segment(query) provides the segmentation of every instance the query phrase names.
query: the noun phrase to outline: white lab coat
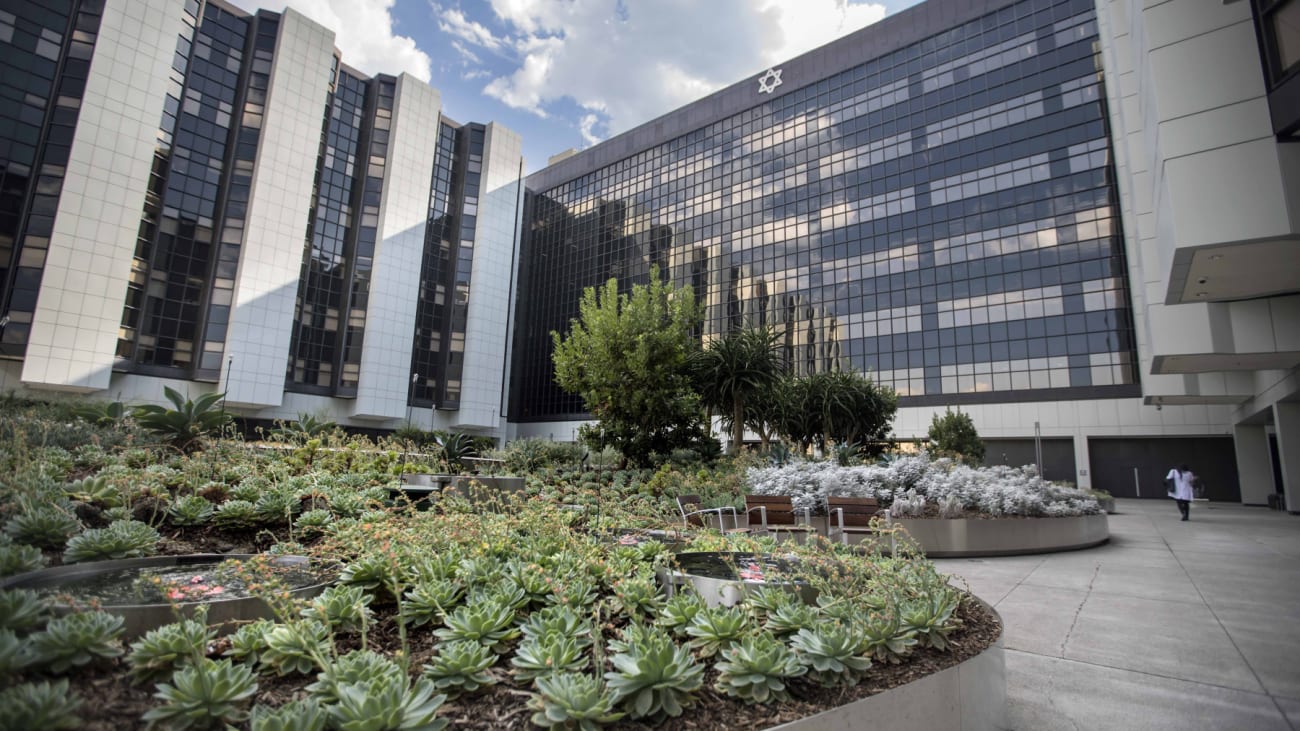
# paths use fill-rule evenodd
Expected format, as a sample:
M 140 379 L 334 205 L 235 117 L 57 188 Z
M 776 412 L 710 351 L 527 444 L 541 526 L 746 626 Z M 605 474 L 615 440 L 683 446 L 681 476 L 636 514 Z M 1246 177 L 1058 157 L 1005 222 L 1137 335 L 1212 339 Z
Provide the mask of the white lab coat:
M 1166 477 L 1174 481 L 1174 492 L 1172 498 L 1178 500 L 1185 500 L 1190 501 L 1194 499 L 1193 488 L 1193 481 L 1195 477 L 1191 471 L 1181 472 L 1176 468 L 1170 470 Z

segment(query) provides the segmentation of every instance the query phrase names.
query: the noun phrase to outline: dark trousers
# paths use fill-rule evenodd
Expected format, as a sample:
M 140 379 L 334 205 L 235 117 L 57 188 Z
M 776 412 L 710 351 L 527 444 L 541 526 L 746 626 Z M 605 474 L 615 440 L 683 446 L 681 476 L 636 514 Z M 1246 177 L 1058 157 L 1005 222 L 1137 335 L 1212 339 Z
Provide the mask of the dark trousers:
M 1190 501 L 1186 500 L 1176 500 L 1180 512 L 1182 516 L 1182 520 L 1187 520 L 1189 517 L 1189 511 Z

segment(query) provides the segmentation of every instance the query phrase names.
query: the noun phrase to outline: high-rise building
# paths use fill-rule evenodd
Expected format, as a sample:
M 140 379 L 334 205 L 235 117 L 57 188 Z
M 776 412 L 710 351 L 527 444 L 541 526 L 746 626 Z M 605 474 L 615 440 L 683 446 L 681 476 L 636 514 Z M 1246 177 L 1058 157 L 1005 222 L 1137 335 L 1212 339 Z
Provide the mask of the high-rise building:
M 497 124 L 459 124 L 441 115 L 439 93 L 410 75 L 371 77 L 348 67 L 333 46 L 333 32 L 294 11 L 248 13 L 218 0 L 14 0 L 0 9 L 1 103 L 0 301 L 3 305 L 2 347 L 5 385 L 157 400 L 169 378 L 193 391 L 219 387 L 231 408 L 268 417 L 321 410 L 350 422 L 382 424 L 409 416 L 414 406 L 437 407 L 440 427 L 494 428 L 503 389 L 503 354 L 520 199 L 521 139 Z
M 1255 2 L 1263 46 L 1258 45 L 1251 3 L 1167 2 L 1148 8 L 1135 0 L 931 0 L 736 84 L 528 176 L 519 293 L 531 305 L 517 314 L 510 416 L 521 434 L 570 436 L 583 405 L 551 383 L 549 331 L 565 331 L 582 289 L 615 277 L 628 284 L 646 280 L 652 270 L 692 288 L 706 307 L 705 338 L 753 325 L 775 327 L 797 372 L 851 367 L 895 388 L 901 397 L 895 435 L 923 438 L 936 411 L 956 405 L 971 415 L 988 444 L 988 462 L 1032 463 L 1041 449 L 1045 477 L 1107 488 L 1119 496 L 1164 496 L 1160 481 L 1170 466 L 1187 461 L 1202 475 L 1209 497 L 1263 504 L 1276 486 L 1300 480 L 1300 415 L 1295 414 L 1300 339 L 1300 145 L 1282 143 L 1295 135 L 1296 40 L 1293 2 Z M 1258 48 L 1281 53 L 1262 75 Z
M 856 368 L 901 394 L 896 437 L 923 438 L 935 413 L 956 405 L 973 416 L 993 464 L 1042 461 L 1045 475 L 1130 496 L 1157 497 L 1167 467 L 1186 461 L 1203 477 L 1208 497 L 1300 509 L 1300 70 L 1296 0 L 929 0 L 581 152 L 561 154 L 525 179 L 519 136 L 494 124 L 459 124 L 441 115 L 439 93 L 410 76 L 367 76 L 343 64 L 329 31 L 294 11 L 245 13 L 221 0 L 9 0 L 0 15 L 0 388 L 158 401 L 164 384 L 193 392 L 225 390 L 231 410 L 263 420 L 314 411 L 351 425 L 393 428 L 406 421 L 485 434 L 571 439 L 585 417 L 581 401 L 551 383 L 551 331 L 565 331 L 583 290 L 616 277 L 626 287 L 658 274 L 691 287 L 705 307 L 704 339 L 755 325 L 776 329 L 795 373 Z

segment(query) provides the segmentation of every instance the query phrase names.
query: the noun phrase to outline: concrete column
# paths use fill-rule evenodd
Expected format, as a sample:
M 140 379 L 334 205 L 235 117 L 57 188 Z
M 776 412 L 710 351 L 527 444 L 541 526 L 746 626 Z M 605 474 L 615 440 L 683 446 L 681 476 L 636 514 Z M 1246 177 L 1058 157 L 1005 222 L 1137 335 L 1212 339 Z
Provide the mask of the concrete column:
M 1264 425 L 1237 424 L 1234 428 L 1234 441 L 1242 504 L 1247 505 L 1267 505 L 1268 496 L 1274 489 L 1267 435 Z
M 1073 438 L 1074 445 L 1077 486 L 1082 489 L 1092 489 L 1092 477 L 1090 469 L 1090 461 L 1087 434 L 1076 432 Z
M 1278 401 L 1273 405 L 1275 424 L 1284 490 L 1286 494 L 1286 508 L 1289 512 L 1300 513 L 1300 403 Z

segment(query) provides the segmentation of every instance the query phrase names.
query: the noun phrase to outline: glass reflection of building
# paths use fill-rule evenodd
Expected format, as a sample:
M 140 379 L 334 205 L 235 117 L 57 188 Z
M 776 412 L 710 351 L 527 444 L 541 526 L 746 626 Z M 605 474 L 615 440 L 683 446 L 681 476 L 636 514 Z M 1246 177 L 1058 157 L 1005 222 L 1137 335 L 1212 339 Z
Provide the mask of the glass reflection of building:
M 634 132 L 610 142 L 621 158 L 593 166 L 562 162 L 530 177 L 522 244 L 521 301 L 517 330 L 513 417 L 526 421 L 580 417 L 581 403 L 551 384 L 549 330 L 565 331 L 582 289 L 616 276 L 624 286 L 646 279 L 657 263 L 676 284 L 691 285 L 705 308 L 705 339 L 750 326 L 775 327 L 796 373 L 851 367 L 897 389 L 903 406 L 1115 397 L 1137 395 L 1133 340 L 1093 5 L 1087 0 L 1023 0 L 880 55 L 864 44 L 847 50 L 858 60 L 826 78 L 797 78 L 787 69 L 783 84 L 770 97 L 743 83 L 752 105 L 644 148 L 633 147 Z M 741 89 L 721 91 L 723 106 Z

